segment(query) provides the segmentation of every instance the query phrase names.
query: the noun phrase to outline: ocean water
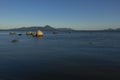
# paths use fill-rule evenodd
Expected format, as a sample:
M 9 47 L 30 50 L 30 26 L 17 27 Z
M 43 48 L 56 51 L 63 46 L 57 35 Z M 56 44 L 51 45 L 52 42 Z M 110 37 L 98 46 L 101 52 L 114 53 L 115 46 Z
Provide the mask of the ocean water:
M 118 32 L 79 32 L 65 33 L 61 32 L 58 34 L 53 34 L 49 32 L 45 32 L 45 33 L 44 37 L 40 38 L 33 37 L 31 36 L 25 35 L 25 32 L 15 32 L 24 34 L 22 36 L 14 35 L 9 35 L 9 31 L 1 31 L 0 34 L 0 80 L 108 80 L 106 79 L 113 80 L 120 80 L 120 33 Z M 14 39 L 20 40 L 18 42 L 14 43 L 10 42 Z

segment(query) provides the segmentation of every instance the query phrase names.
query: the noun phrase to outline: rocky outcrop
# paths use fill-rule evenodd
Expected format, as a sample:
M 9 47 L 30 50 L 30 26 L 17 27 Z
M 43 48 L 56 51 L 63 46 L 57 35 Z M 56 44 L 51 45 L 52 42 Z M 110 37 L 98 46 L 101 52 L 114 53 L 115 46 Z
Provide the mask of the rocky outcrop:
M 37 32 L 30 32 L 32 31 L 26 32 L 26 35 L 32 35 L 34 37 L 43 37 L 44 33 L 40 30 L 35 31 Z
M 38 30 L 36 33 L 36 37 L 43 37 L 44 34 L 43 33 L 41 30 Z
M 11 32 L 8 34 L 12 35 L 17 34 L 15 32 Z
M 35 33 L 30 31 L 25 33 L 27 34 L 25 35 L 31 35 Z

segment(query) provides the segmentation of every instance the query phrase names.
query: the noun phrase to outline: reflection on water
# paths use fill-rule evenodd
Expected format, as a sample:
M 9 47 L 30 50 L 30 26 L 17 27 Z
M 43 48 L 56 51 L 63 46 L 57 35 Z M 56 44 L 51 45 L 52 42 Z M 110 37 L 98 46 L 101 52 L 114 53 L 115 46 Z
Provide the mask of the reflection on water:
M 9 35 L 9 32 L 0 32 L 0 80 L 41 80 L 39 79 L 46 80 L 51 80 L 49 79 L 58 80 L 68 80 L 66 79 L 72 80 L 89 79 L 87 80 L 93 79 L 100 80 L 107 79 L 111 80 L 120 79 L 120 50 L 120 33 L 100 32 L 86 32 L 72 33 L 70 34 L 66 33 L 54 34 L 48 33 L 46 32 L 44 37 L 42 38 L 38 38 L 30 36 L 25 35 L 25 32 L 17 32 L 24 34 L 20 36 L 16 35 Z M 12 38 L 13 39 L 17 39 L 20 41 L 16 43 L 11 42 Z

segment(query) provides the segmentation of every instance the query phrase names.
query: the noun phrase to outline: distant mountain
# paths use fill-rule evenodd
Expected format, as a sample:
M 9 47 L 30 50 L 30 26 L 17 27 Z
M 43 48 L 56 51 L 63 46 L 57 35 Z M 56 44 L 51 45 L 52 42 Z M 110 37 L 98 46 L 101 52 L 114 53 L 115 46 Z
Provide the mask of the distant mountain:
M 116 32 L 120 32 L 120 28 L 114 29 L 110 28 L 103 31 L 105 31 Z
M 48 25 L 47 25 L 43 27 L 39 26 L 35 26 L 27 27 L 16 28 L 10 29 L 7 30 L 18 31 L 35 31 L 39 29 L 43 31 L 75 31 L 73 29 L 65 28 L 54 28 Z
M 4 31 L 8 30 L 15 31 L 35 31 L 39 30 L 46 31 L 51 31 L 55 32 L 60 31 L 64 31 L 73 32 L 71 31 L 80 32 L 84 32 L 93 31 L 97 32 L 95 31 L 100 32 L 120 32 L 120 28 L 114 29 L 108 28 L 110 29 L 100 30 L 75 30 L 68 28 L 55 28 L 48 25 L 47 25 L 43 27 L 42 26 L 38 26 L 24 27 L 19 28 L 7 29 L 0 29 L 0 31 Z

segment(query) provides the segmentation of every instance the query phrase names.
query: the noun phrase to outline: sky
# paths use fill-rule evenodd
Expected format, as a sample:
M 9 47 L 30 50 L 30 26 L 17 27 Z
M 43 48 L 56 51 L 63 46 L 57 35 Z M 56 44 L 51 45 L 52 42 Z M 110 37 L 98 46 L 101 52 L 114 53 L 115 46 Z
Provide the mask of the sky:
M 52 26 L 56 28 L 61 28 L 65 27 L 66 28 L 70 28 L 78 30 L 95 30 L 113 28 L 120 28 L 120 0 L 0 0 L 0 29 L 17 28 L 21 27 L 38 26 L 43 26 L 48 25 Z

